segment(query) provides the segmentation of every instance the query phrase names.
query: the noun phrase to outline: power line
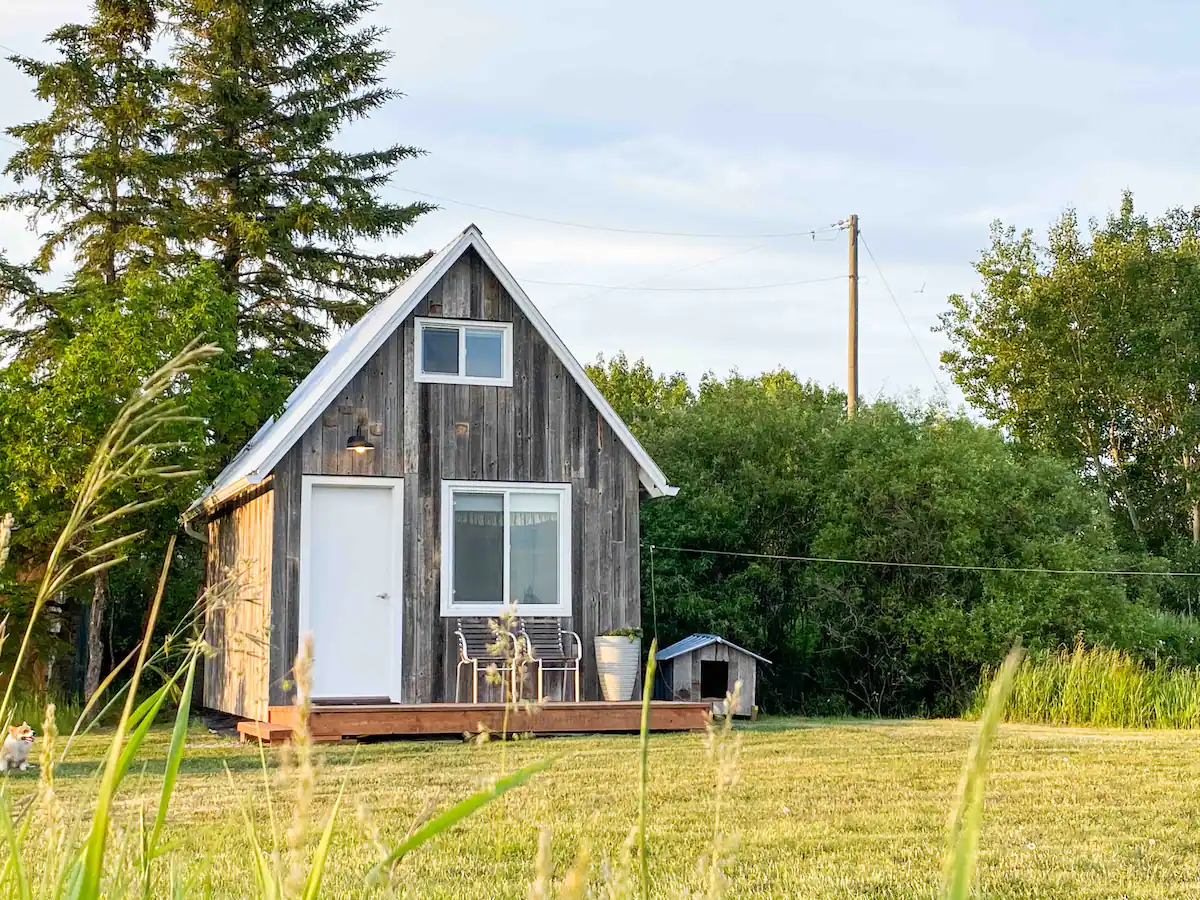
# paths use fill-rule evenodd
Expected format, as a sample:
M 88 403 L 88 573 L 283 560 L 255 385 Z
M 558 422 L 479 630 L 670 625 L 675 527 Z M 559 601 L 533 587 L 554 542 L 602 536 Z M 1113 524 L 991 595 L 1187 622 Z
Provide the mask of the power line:
M 605 226 L 534 216 L 432 194 L 405 187 L 399 187 L 402 191 L 439 202 L 447 203 L 520 219 L 567 227 L 615 233 L 669 237 L 743 239 L 766 239 L 813 236 L 838 229 L 838 225 L 832 225 L 819 228 L 792 232 L 735 234 L 731 233 L 680 232 L 647 230 Z
M 652 545 L 648 545 L 651 550 L 707 555 L 813 563 L 841 564 L 871 567 L 896 567 L 900 568 L 1054 575 L 1181 577 L 1200 577 L 1200 572 L 1166 572 L 1119 570 L 1062 569 L 1031 567 L 1014 567 L 979 565 L 923 563 L 800 556 Z
M 650 547 L 650 582 L 652 606 L 653 624 L 653 635 L 656 640 L 658 637 L 658 627 L 657 604 L 655 582 L 655 563 L 654 554 L 655 548 L 652 544 Z
M 607 291 L 638 291 L 683 292 L 703 291 L 724 292 L 752 291 L 812 284 L 843 280 L 846 275 L 838 275 L 813 279 L 765 284 L 734 286 L 676 286 L 642 287 L 623 285 L 614 286 L 574 282 L 548 281 L 524 278 L 518 279 L 523 283 L 557 286 L 591 288 Z
M 897 310 L 916 346 L 923 360 L 941 391 L 945 394 L 947 389 L 937 371 L 930 361 L 923 347 L 883 273 L 867 241 L 860 231 L 859 237 L 888 294 Z
M 773 241 L 767 241 L 725 254 L 665 272 L 620 285 L 596 291 L 571 299 L 576 303 L 595 298 L 616 290 L 631 290 L 645 284 L 674 276 L 762 249 L 770 245 Z

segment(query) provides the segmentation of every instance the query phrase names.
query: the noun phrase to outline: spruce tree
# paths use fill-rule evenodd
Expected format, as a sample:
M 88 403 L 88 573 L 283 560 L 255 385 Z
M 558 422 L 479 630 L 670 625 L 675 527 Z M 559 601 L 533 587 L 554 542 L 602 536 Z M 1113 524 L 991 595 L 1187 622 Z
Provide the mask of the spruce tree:
M 49 63 L 18 55 L 9 59 L 35 82 L 35 94 L 52 107 L 44 119 L 6 129 L 21 144 L 4 169 L 19 188 L 0 198 L 0 208 L 23 210 L 37 226 L 51 226 L 39 235 L 42 242 L 33 267 L 45 271 L 63 250 L 74 250 L 77 273 L 112 284 L 132 266 L 145 266 L 165 259 L 177 200 L 172 191 L 172 163 L 162 149 L 165 138 L 164 103 L 171 72 L 148 54 L 158 24 L 153 0 L 96 0 L 93 20 L 85 25 L 67 25 L 56 30 L 47 39 L 60 56 Z M 30 283 L 8 277 L 9 300 L 19 305 L 38 294 Z
M 13 324 L 0 334 L 7 357 L 0 402 L 22 411 L 40 392 L 63 390 L 64 360 L 101 318 L 136 321 L 129 313 L 128 280 L 147 270 L 162 272 L 170 267 L 175 210 L 180 206 L 180 178 L 166 147 L 165 105 L 172 71 L 150 56 L 152 42 L 159 29 L 156 0 L 95 0 L 90 22 L 60 27 L 46 39 L 58 54 L 51 62 L 17 55 L 9 59 L 33 81 L 35 94 L 50 107 L 45 118 L 6 129 L 20 145 L 4 169 L 18 187 L 0 198 L 0 207 L 24 212 L 39 233 L 40 246 L 34 260 L 20 264 L 0 260 L 0 301 Z M 107 570 L 96 573 L 88 613 L 86 694 L 96 690 L 102 672 L 109 603 Z M 43 482 L 38 494 L 46 503 L 27 510 L 26 534 L 37 535 L 40 525 L 54 521 L 55 504 L 70 507 L 74 481 L 56 492 Z M 37 279 L 65 254 L 73 255 L 73 268 L 65 284 L 47 287 Z M 114 380 L 101 379 L 90 385 L 89 402 L 114 401 L 123 388 Z M 22 445 L 14 430 L 7 430 L 0 458 L 19 458 Z M 24 390 L 9 378 L 20 371 L 36 373 L 35 390 Z M 65 428 L 52 437 L 70 450 L 90 454 L 90 445 L 74 446 Z M 65 416 L 74 428 L 88 417 L 83 402 Z M 25 549 L 32 561 L 48 550 L 34 541 Z M 77 478 L 81 470 L 67 466 L 56 470 L 59 477 Z M 116 358 L 116 370 L 129 370 L 130 358 L 126 354 Z M 102 530 L 91 537 L 102 542 Z
M 195 253 L 215 256 L 227 289 L 239 297 L 243 346 L 268 350 L 299 379 L 323 354 L 329 327 L 351 323 L 420 262 L 402 254 L 370 252 L 367 245 L 402 234 L 429 205 L 387 203 L 378 196 L 397 164 L 423 152 L 405 144 L 354 152 L 333 146 L 343 127 L 372 113 L 399 95 L 381 82 L 389 53 L 379 45 L 383 30 L 361 22 L 377 5 L 371 0 L 168 0 L 175 39 L 174 150 L 189 173 L 189 204 L 180 222 Z

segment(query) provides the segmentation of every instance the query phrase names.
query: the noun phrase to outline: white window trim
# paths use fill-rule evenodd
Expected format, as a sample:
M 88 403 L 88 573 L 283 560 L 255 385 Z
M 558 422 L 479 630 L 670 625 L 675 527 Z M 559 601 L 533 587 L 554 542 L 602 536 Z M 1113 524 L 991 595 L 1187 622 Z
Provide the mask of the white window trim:
M 497 322 L 480 320 L 417 317 L 415 321 L 416 331 L 414 346 L 414 376 L 416 382 L 500 386 L 511 387 L 513 383 L 513 324 L 509 322 Z M 466 359 L 466 329 L 498 331 L 502 333 L 502 373 L 499 378 L 465 375 Z M 423 331 L 427 328 L 457 328 L 459 335 L 459 374 L 431 373 L 423 371 Z
M 571 555 L 572 515 L 570 483 L 534 483 L 460 480 L 443 480 L 441 499 L 441 610 L 442 617 L 494 617 L 502 612 L 507 603 L 454 603 L 452 588 L 453 558 L 453 492 L 457 490 L 478 493 L 496 493 L 504 496 L 504 590 L 506 596 L 509 589 L 509 510 L 507 496 L 513 492 L 554 494 L 560 498 L 559 539 L 559 602 L 555 604 L 531 604 L 518 608 L 518 614 L 559 617 L 570 617 L 573 593 Z

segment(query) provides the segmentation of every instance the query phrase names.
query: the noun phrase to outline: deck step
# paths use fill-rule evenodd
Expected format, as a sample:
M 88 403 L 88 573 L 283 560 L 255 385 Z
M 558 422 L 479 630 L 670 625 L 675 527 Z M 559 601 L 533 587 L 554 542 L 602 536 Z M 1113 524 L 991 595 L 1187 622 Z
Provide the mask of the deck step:
M 291 737 L 292 731 L 291 726 L 250 720 L 237 723 L 237 729 L 243 741 L 260 740 L 265 744 L 283 743 Z

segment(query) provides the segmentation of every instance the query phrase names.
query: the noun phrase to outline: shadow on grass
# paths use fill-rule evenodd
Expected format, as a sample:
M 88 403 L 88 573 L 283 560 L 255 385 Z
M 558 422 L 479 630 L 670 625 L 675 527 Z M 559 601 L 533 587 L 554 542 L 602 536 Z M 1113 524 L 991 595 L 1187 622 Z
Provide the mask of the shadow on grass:
M 773 716 L 759 718 L 757 721 L 739 721 L 736 726 L 741 730 L 761 732 L 775 732 L 828 727 L 861 726 L 892 724 L 895 720 L 873 719 L 846 716 L 836 717 Z
M 180 768 L 181 775 L 222 775 L 227 767 L 233 773 L 261 771 L 263 763 L 257 744 L 240 744 L 231 742 L 227 745 L 209 744 L 185 752 Z M 332 747 L 322 757 L 321 768 L 333 770 L 376 761 L 382 756 L 416 757 L 434 754 L 453 741 L 393 741 L 363 744 L 355 759 L 355 747 Z M 58 764 L 55 769 L 56 778 L 67 779 L 91 778 L 104 762 L 97 759 L 81 759 Z M 162 775 L 166 768 L 166 753 L 159 755 L 142 755 L 133 762 L 132 771 L 149 775 Z M 278 769 L 281 751 L 276 747 L 263 747 L 265 762 L 269 770 Z M 10 774 L 15 778 L 37 780 L 38 769 L 32 765 L 28 772 Z
M 855 717 L 849 716 L 827 717 L 779 716 L 763 717 L 754 722 L 739 722 L 737 727 L 748 731 L 767 732 L 777 732 L 829 727 L 866 729 L 916 727 L 956 722 L 969 726 L 973 723 L 952 719 L 907 718 L 907 719 Z
M 257 755 L 238 754 L 237 756 L 212 756 L 184 758 L 180 768 L 181 774 L 204 775 L 222 774 L 227 767 L 231 772 L 260 771 L 262 764 Z M 99 761 L 86 760 L 62 763 L 55 767 L 55 780 L 89 778 L 96 775 L 103 763 Z M 166 757 L 136 758 L 131 767 L 131 773 L 151 775 L 162 775 L 166 768 Z M 31 767 L 27 773 L 13 773 L 12 777 L 37 780 L 37 770 Z M 269 769 L 277 768 L 278 760 L 268 754 L 267 765 Z M 330 760 L 331 765 L 336 766 L 340 762 Z

